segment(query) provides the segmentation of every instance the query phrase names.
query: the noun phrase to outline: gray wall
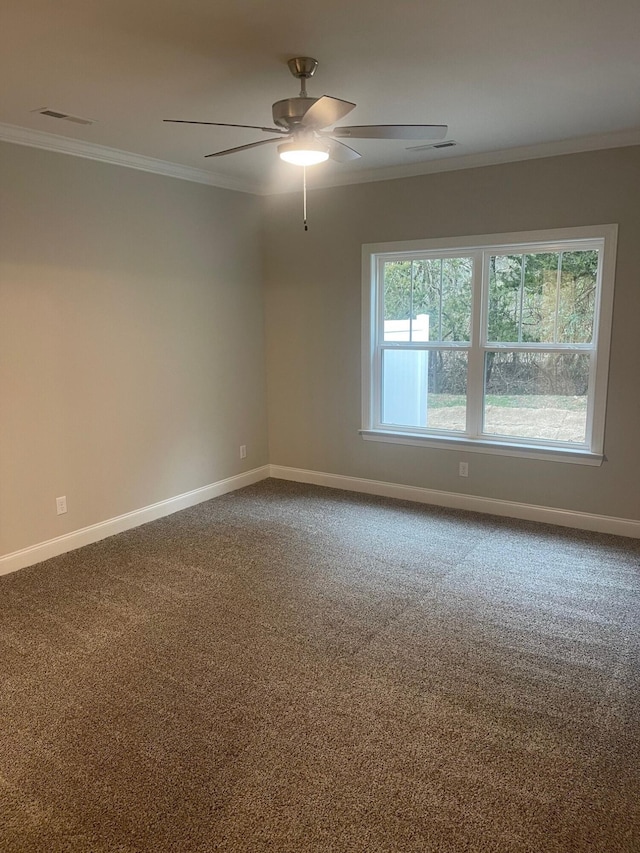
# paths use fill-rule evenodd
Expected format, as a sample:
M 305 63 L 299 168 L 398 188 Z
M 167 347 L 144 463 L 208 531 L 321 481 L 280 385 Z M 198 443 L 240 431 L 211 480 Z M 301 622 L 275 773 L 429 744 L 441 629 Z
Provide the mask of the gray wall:
M 260 201 L 255 197 L 68 156 L 5 144 L 0 147 L 0 554 L 7 553 L 191 490 L 267 463 Z M 56 517 L 54 498 L 67 495 L 69 513 Z M 247 444 L 248 458 L 240 463 L 239 444 Z
M 310 192 L 310 232 L 301 231 L 299 194 L 264 199 L 29 148 L 4 144 L 0 146 L 0 554 L 5 554 L 271 462 L 276 464 L 629 518 L 640 519 L 639 367 L 640 363 L 640 148 L 614 150 Z M 469 453 L 470 479 L 457 477 L 458 452 L 364 442 L 360 437 L 360 296 L 362 243 L 609 223 L 620 223 L 605 462 L 600 468 Z M 266 282 L 269 450 L 267 446 L 263 278 Z M 69 513 L 55 515 L 55 496 L 67 495 Z M 239 444 L 248 445 L 248 459 L 238 460 Z
M 265 253 L 270 463 L 442 490 L 635 519 L 640 519 L 640 258 L 640 147 L 572 155 L 391 181 L 312 191 L 309 197 L 309 233 L 302 232 L 299 194 L 268 197 L 265 201 Z M 600 468 L 482 454 L 366 442 L 360 438 L 360 387 L 361 247 L 363 243 L 554 228 L 607 223 L 619 223 L 618 255 L 605 452 L 608 459 Z M 468 481 L 458 478 L 458 459 L 467 458 L 471 467 Z

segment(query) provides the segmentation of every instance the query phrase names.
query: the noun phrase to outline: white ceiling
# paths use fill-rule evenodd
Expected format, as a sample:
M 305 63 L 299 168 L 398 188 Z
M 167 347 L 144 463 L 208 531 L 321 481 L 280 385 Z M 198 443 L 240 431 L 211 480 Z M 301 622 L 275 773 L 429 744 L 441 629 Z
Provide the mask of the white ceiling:
M 449 167 L 500 151 L 502 159 L 518 159 L 507 150 L 525 147 L 533 155 L 640 141 L 640 2 L 636 0 L 416 0 L 339 0 L 296 2 L 279 0 L 4 0 L 0 17 L 0 123 L 55 134 L 204 170 L 245 188 L 281 189 L 300 185 L 299 169 L 280 163 L 274 146 L 205 161 L 203 154 L 265 138 L 266 134 L 250 130 L 162 124 L 163 117 L 271 125 L 271 103 L 299 93 L 285 61 L 296 54 L 316 57 L 321 64 L 309 87 L 310 95 L 330 94 L 359 104 L 342 124 L 393 123 L 446 123 L 458 147 L 442 151 L 407 151 L 412 142 L 363 140 L 352 143 L 364 157 L 352 164 L 324 163 L 308 173 L 310 182 L 332 184 Z M 98 121 L 94 126 L 83 127 L 32 113 L 41 106 Z

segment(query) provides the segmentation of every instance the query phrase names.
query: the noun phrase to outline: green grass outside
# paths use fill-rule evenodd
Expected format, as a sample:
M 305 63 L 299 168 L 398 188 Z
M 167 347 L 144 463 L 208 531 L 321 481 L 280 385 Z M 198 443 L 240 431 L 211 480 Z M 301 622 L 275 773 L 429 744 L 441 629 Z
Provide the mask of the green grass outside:
M 556 409 L 582 412 L 586 411 L 587 403 L 587 397 L 551 395 L 487 395 L 486 400 L 487 405 L 497 407 L 507 408 L 548 409 Z M 436 394 L 429 394 L 428 405 L 433 408 L 452 408 L 466 405 L 466 397 L 462 395 Z

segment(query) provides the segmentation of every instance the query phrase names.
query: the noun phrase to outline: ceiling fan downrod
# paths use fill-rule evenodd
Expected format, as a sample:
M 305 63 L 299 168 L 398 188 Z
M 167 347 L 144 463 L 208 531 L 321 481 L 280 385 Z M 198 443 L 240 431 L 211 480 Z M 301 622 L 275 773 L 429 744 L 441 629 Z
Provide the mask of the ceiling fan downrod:
M 296 57 L 289 60 L 287 64 L 293 76 L 300 80 L 300 84 L 301 88 L 299 97 L 308 97 L 306 87 L 306 80 L 312 77 L 317 69 L 319 63 L 316 59 L 309 57 Z

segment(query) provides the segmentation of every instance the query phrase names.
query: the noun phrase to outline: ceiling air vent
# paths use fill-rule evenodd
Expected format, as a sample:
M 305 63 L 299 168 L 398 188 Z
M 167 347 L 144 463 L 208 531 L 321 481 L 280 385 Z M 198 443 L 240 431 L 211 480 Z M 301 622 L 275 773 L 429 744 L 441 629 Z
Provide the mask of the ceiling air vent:
M 50 117 L 63 120 L 77 124 L 84 125 L 91 125 L 95 123 L 95 121 L 68 114 L 47 108 L 40 108 L 38 109 L 31 112 L 33 112 Z
M 418 151 L 434 149 L 441 149 L 453 147 L 459 144 L 454 140 L 445 140 L 444 141 L 406 148 L 408 149 L 405 150 Z

